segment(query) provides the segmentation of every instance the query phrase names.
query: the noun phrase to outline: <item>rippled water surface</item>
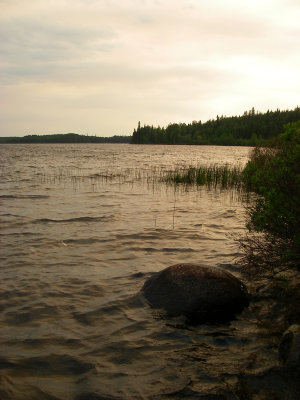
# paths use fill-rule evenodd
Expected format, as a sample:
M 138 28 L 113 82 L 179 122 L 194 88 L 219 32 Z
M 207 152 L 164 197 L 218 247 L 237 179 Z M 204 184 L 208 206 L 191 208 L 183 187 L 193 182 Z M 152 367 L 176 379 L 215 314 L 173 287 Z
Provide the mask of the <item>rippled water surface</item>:
M 245 164 L 250 149 L 238 147 L 164 146 L 112 145 L 108 144 L 40 145 L 17 145 L 0 145 L 1 165 L 0 216 L 1 220 L 0 365 L 0 399 L 77 399 L 196 399 L 230 389 L 235 376 L 252 362 L 256 369 L 263 365 L 265 357 L 271 357 L 262 335 L 258 337 L 255 321 L 247 311 L 228 325 L 187 326 L 179 319 L 169 319 L 150 309 L 139 293 L 144 281 L 153 273 L 178 262 L 197 262 L 209 265 L 222 265 L 238 275 L 231 265 L 238 254 L 237 246 L 231 235 L 244 230 L 244 206 L 236 193 L 202 188 L 175 188 L 160 182 L 162 172 L 181 166 L 204 164 Z

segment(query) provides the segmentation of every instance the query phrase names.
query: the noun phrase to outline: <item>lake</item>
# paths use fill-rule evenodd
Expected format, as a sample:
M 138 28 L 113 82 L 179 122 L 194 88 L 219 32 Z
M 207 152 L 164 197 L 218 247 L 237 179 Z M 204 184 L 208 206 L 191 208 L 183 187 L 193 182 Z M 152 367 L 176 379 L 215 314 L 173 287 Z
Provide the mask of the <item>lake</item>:
M 246 310 L 232 322 L 224 325 L 212 324 L 189 327 L 181 318 L 169 318 L 150 308 L 140 294 L 141 285 L 155 272 L 179 262 L 195 262 L 207 265 L 218 265 L 239 276 L 239 271 L 233 264 L 240 251 L 233 237 L 245 231 L 245 204 L 240 193 L 215 188 L 174 186 L 160 181 L 164 173 L 175 168 L 193 165 L 245 165 L 251 149 L 243 147 L 187 146 L 151 146 L 120 144 L 17 144 L 0 146 L 1 171 L 0 208 L 1 227 L 0 360 L 0 399 L 29 400 L 59 399 L 63 400 L 178 399 L 219 399 L 223 392 L 229 393 L 238 373 L 248 368 L 259 370 L 267 361 L 275 358 L 274 350 L 266 344 L 266 336 L 260 333 L 254 316 Z

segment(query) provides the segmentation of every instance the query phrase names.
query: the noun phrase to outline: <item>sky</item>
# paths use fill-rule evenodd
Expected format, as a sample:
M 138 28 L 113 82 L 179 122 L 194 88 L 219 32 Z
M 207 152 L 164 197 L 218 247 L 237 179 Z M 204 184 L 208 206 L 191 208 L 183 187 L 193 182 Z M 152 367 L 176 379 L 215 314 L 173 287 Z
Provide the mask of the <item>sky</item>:
M 101 136 L 130 135 L 138 123 L 164 126 L 176 122 L 206 121 L 222 115 L 240 115 L 253 107 L 258 111 L 293 109 L 300 104 L 300 0 L 11 0 L 0 0 L 0 136 L 21 136 L 32 134 L 76 133 Z

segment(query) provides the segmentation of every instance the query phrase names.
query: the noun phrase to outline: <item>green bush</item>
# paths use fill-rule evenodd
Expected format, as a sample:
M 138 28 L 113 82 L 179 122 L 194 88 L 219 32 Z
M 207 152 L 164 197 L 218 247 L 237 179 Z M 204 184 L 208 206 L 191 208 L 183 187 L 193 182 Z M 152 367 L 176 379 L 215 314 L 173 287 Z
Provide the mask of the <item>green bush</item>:
M 300 236 L 299 232 L 300 222 L 299 212 L 300 208 L 300 121 L 285 126 L 285 131 L 280 137 L 277 143 L 265 148 L 255 148 L 243 172 L 243 180 L 248 189 L 257 193 L 258 197 L 254 205 L 248 209 L 248 220 L 247 227 L 251 233 L 260 233 L 259 239 L 249 240 L 241 246 L 248 252 L 248 261 L 255 262 L 262 260 L 266 264 L 270 259 L 274 264 L 293 263 L 299 266 L 300 254 Z

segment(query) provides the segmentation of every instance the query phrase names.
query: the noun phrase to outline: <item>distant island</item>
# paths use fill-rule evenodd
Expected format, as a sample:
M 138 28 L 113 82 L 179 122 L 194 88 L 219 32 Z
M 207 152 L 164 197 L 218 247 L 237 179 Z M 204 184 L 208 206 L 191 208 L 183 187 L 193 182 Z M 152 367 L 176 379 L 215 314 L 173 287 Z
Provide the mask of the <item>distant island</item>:
M 235 116 L 227 117 L 222 115 L 203 123 L 200 121 L 194 121 L 190 123 L 171 123 L 166 127 L 156 127 L 148 125 L 141 126 L 139 121 L 137 128 L 133 132 L 131 136 L 121 136 L 103 137 L 75 134 L 77 133 L 38 135 L 27 135 L 23 137 L 4 137 L 0 138 L 0 143 L 121 143 L 144 144 L 168 144 L 191 145 L 218 145 L 241 146 L 252 146 L 261 145 L 283 132 L 285 124 L 296 122 L 300 120 L 300 108 L 298 106 L 293 110 L 284 110 L 268 111 L 265 113 L 258 112 L 253 108 L 249 111 L 245 111 L 242 116 Z
M 74 133 L 68 133 L 66 134 L 60 134 L 38 135 L 27 135 L 23 137 L 4 137 L 0 138 L 0 143 L 61 143 L 129 143 L 131 139 L 131 136 L 122 136 L 102 137 L 85 135 L 81 135 Z
M 245 111 L 242 116 L 233 116 L 229 117 L 223 116 L 217 116 L 216 119 L 210 120 L 204 123 L 200 121 L 194 121 L 191 123 L 172 123 L 165 127 L 155 127 L 148 125 L 141 126 L 139 122 L 137 129 L 134 129 L 131 142 L 137 144 L 182 144 L 205 145 L 228 145 L 255 146 L 263 143 L 277 136 L 284 131 L 284 125 L 300 120 L 300 108 L 297 107 L 293 110 L 280 111 L 278 108 L 276 111 L 268 111 L 265 113 L 256 112 L 253 107 L 250 111 Z

